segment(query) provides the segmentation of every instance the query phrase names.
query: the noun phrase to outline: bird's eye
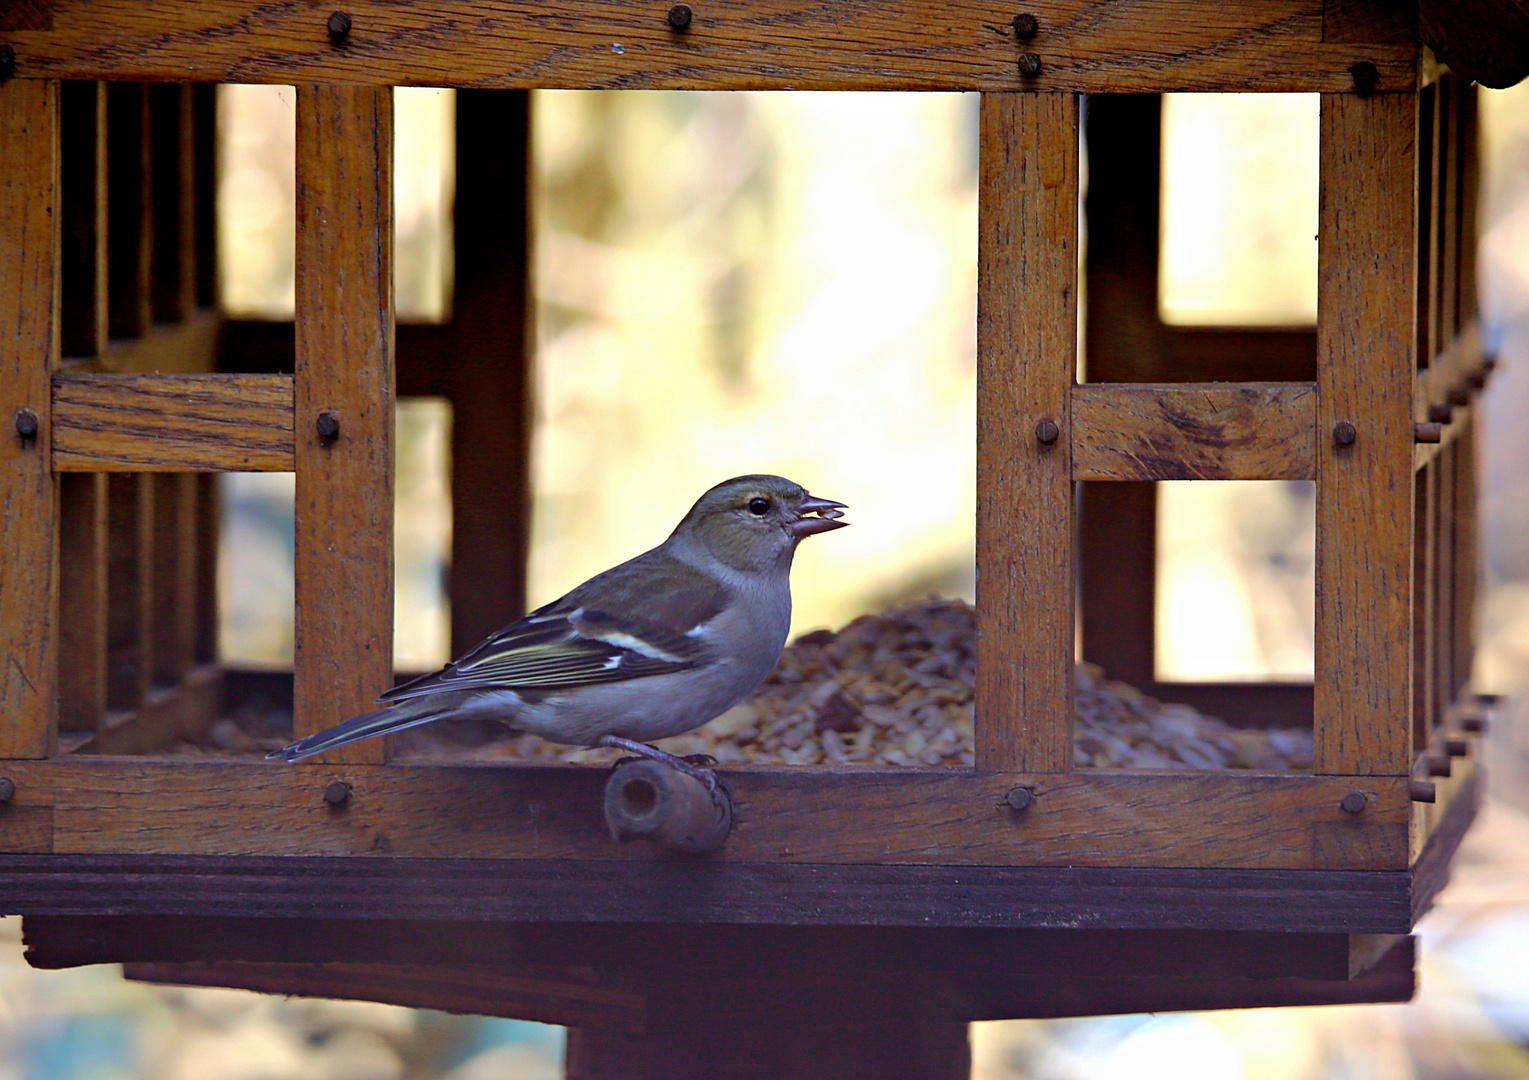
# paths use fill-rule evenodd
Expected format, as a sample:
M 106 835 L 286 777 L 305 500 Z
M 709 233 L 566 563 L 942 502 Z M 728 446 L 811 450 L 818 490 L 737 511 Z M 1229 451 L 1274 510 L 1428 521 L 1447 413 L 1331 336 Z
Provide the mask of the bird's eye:
M 748 510 L 753 514 L 757 516 L 762 516 L 769 512 L 771 504 L 768 499 L 761 497 L 755 497 L 748 502 Z

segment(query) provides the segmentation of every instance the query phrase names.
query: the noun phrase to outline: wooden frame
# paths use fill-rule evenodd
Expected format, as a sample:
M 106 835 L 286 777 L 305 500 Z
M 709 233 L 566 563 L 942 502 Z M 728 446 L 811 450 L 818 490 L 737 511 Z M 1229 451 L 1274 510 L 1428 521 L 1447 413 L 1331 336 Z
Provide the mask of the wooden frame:
M 1305 1001 L 1410 993 L 1410 945 L 1350 935 L 1404 935 L 1438 886 L 1476 800 L 1475 703 L 1469 692 L 1475 577 L 1474 401 L 1489 372 L 1474 319 L 1475 90 L 1429 63 L 1416 26 L 1384 4 L 1230 0 L 1216 18 L 1143 0 L 1039 0 L 1035 36 L 970 2 L 824 9 L 792 0 L 721 0 L 678 29 L 660 11 L 560 0 L 533 13 L 498 4 L 359 3 L 331 30 L 316 9 L 227 0 L 191 5 L 45 0 L 0 14 L 14 76 L 0 83 L 0 233 L 0 387 L 0 497 L 10 555 L 0 567 L 0 633 L 9 661 L 0 696 L 0 907 L 32 916 L 398 919 L 598 922 L 1057 930 L 1062 927 L 1312 935 Z M 460 649 L 503 620 L 495 603 L 523 603 L 529 491 L 528 86 L 788 87 L 983 90 L 980 129 L 977 766 L 968 770 L 725 769 L 741 813 L 727 847 L 705 862 L 609 841 L 599 817 L 601 771 L 571 767 L 397 765 L 378 741 L 293 767 L 151 756 L 219 715 L 222 681 L 212 640 L 216 497 L 206 474 L 239 469 L 297 473 L 295 729 L 305 735 L 365 706 L 392 678 L 392 408 L 398 392 L 445 394 L 457 402 L 457 579 L 452 640 Z M 1074 626 L 1086 657 L 1154 693 L 1151 622 L 1155 479 L 1314 479 L 1318 498 L 1317 676 L 1313 687 L 1198 687 L 1178 698 L 1275 725 L 1313 717 L 1317 762 L 1312 774 L 1119 773 L 1071 769 Z M 1157 198 L 1158 108 L 1166 89 L 1323 91 L 1319 321 L 1315 330 L 1166 328 L 1156 316 Z M 293 326 L 225 324 L 214 308 L 210 86 L 215 81 L 298 82 L 298 284 Z M 450 326 L 396 328 L 391 297 L 391 86 L 459 85 L 459 136 L 458 297 Z M 291 955 L 240 956 L 209 975 L 169 947 L 136 954 L 148 976 L 270 987 L 296 978 Z M 370 976 L 397 990 L 408 957 L 344 955 L 300 984 L 336 992 Z M 1165 984 L 1131 995 L 1090 984 L 1078 1001 L 1274 1003 L 1242 985 L 1198 997 Z M 471 987 L 435 971 L 436 1003 L 519 993 L 501 979 Z M 1080 259 L 1079 202 L 1086 125 L 1091 253 Z M 580 1052 L 592 1077 L 612 1050 L 592 1036 Z M 112 924 L 101 956 L 122 953 L 133 927 Z M 632 1003 L 603 989 L 607 1021 Z M 1089 296 L 1080 364 L 1078 294 Z M 54 946 L 87 926 L 57 922 Z

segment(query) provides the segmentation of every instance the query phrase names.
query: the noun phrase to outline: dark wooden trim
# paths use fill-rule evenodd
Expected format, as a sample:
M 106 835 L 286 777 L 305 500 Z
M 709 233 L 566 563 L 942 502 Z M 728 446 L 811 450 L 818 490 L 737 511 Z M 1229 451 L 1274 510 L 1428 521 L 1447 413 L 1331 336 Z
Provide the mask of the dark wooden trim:
M 804 0 L 714 0 L 681 34 L 667 25 L 664 6 L 565 0 L 521 8 L 482 0 L 443 6 L 355 0 L 346 6 L 354 24 L 342 47 L 330 41 L 321 9 L 247 0 L 118 5 L 82 0 L 34 0 L 49 28 L 8 33 L 17 53 L 16 75 L 25 78 L 104 78 L 262 83 L 351 83 L 495 88 L 810 89 L 1111 92 L 1137 90 L 1233 90 L 1355 92 L 1352 64 L 1373 63 L 1381 92 L 1414 90 L 1422 51 L 1415 37 L 1408 41 L 1324 41 L 1322 0 L 1223 0 L 1210 19 L 1197 7 L 1149 3 L 1079 4 L 1070 0 L 1036 0 L 1028 6 L 1042 29 L 1032 41 L 1017 40 L 1001 11 L 977 0 L 909 0 L 894 7 L 823 5 Z M 1027 75 L 1016 64 L 1021 54 L 1033 50 L 1042 62 Z
M 589 922 L 922 927 L 1185 929 L 1320 933 L 1408 933 L 1412 927 L 1411 876 L 1405 871 L 1282 871 L 759 864 L 734 864 L 675 859 L 654 862 L 562 860 L 403 860 L 383 858 L 182 856 L 72 856 L 0 855 L 0 907 L 5 914 L 231 916 L 286 919 L 312 918 L 556 922 L 575 914 Z

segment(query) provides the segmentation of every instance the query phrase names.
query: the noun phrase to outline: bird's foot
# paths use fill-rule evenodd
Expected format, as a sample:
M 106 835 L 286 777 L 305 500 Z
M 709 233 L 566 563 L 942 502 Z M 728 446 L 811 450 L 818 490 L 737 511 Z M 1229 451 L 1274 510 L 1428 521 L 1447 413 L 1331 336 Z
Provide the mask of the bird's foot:
M 664 764 L 701 782 L 714 800 L 719 798 L 718 782 L 714 772 L 702 765 L 702 761 L 715 765 L 716 761 L 708 755 L 693 755 L 682 757 L 660 750 L 647 744 L 613 735 L 600 737 L 594 745 L 612 747 L 624 750 L 634 755 Z M 634 758 L 624 758 L 617 761 L 613 767 L 618 767 Z

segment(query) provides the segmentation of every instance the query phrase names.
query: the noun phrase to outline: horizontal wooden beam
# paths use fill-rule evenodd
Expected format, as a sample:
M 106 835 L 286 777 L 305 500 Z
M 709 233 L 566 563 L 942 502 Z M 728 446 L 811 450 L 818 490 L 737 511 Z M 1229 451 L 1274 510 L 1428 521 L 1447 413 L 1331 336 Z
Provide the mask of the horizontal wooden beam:
M 751 768 L 724 771 L 741 813 L 720 860 L 745 862 L 1278 868 L 1287 869 L 1403 869 L 1407 864 L 1410 812 L 1406 777 L 1354 778 L 1214 773 L 983 774 L 961 770 L 811 769 Z M 662 850 L 641 842 L 618 846 L 608 836 L 601 809 L 607 769 L 569 766 L 343 766 L 292 768 L 281 764 L 74 758 L 0 764 L 18 793 L 0 824 L 0 851 L 113 854 L 388 855 L 403 858 L 617 859 L 641 861 L 668 857 Z M 325 802 L 325 790 L 336 779 L 351 787 L 340 809 Z M 1035 796 L 1027 809 L 1016 812 L 1005 798 L 1017 786 Z M 1367 801 L 1358 814 L 1340 809 L 1340 800 L 1358 790 Z M 40 821 L 14 832 L 35 814 L 46 818 L 48 840 L 39 847 Z M 219 792 L 217 810 L 209 810 L 209 791 Z
M 1223 0 L 1210 18 L 1201 6 L 1144 0 L 1035 0 L 1024 7 L 1036 20 L 1037 32 L 1021 38 L 1010 24 L 1014 12 L 981 0 L 908 0 L 876 4 L 824 4 L 809 0 L 717 0 L 698 6 L 682 30 L 669 25 L 669 5 L 598 0 L 474 0 L 456 3 L 361 0 L 347 4 L 348 32 L 332 35 L 327 24 L 332 9 L 267 0 L 120 3 L 109 0 L 32 0 L 4 38 L 16 51 L 16 76 L 26 78 L 560 88 L 1142 91 L 1411 91 L 1418 83 L 1421 49 L 1415 34 L 1386 27 L 1344 35 L 1326 34 L 1323 0 Z
M 1407 933 L 1413 924 L 1412 880 L 1425 866 L 1409 871 L 1335 871 L 837 864 L 680 859 L 534 860 L 364 857 L 71 855 L 0 853 L 0 913 L 30 915 L 234 915 L 265 918 L 401 919 L 563 922 L 575 911 L 580 921 L 954 927 L 1169 928 L 1287 932 Z
M 1314 475 L 1315 384 L 1309 383 L 1261 384 L 1085 384 L 1072 388 L 1072 479 L 1085 481 L 1279 479 L 1312 479 Z
M 293 471 L 293 387 L 292 376 L 60 374 L 53 381 L 53 464 L 56 471 L 106 472 Z

